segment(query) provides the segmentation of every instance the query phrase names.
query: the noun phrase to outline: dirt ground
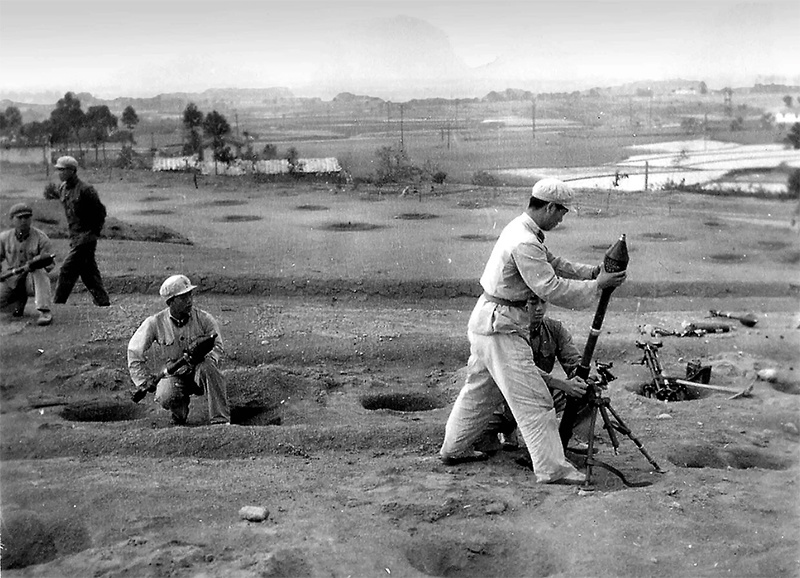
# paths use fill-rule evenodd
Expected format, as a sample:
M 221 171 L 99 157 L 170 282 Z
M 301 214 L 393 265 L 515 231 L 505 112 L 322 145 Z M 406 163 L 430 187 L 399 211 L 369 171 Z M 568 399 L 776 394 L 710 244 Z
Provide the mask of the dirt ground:
M 630 438 L 621 435 L 617 456 L 606 432 L 596 428 L 600 458 L 647 487 L 628 488 L 606 470 L 593 468 L 596 491 L 579 493 L 575 487 L 536 484 L 532 473 L 515 463 L 519 453 L 500 451 L 485 463 L 445 466 L 436 458 L 450 408 L 462 384 L 468 352 L 466 326 L 478 277 L 500 227 L 521 210 L 514 195 L 471 190 L 419 201 L 307 189 L 238 190 L 227 183 L 193 192 L 186 184 L 145 175 L 98 186 L 112 216 L 127 224 L 155 221 L 193 244 L 111 239 L 100 241 L 99 259 L 113 296 L 111 308 L 94 308 L 84 291 L 56 310 L 52 327 L 36 327 L 34 314 L 0 324 L 0 402 L 3 574 L 9 576 L 172 576 L 176 577 L 403 576 L 797 576 L 800 572 L 798 497 L 800 407 L 797 233 L 788 226 L 788 204 L 712 199 L 584 200 L 584 208 L 547 236 L 552 249 L 581 261 L 596 260 L 620 232 L 628 232 L 632 264 L 631 281 L 613 296 L 594 358 L 613 363 L 609 402 L 664 472 L 659 474 Z M 176 428 L 150 398 L 137 405 L 130 402 L 124 345 L 143 318 L 158 309 L 157 284 L 173 272 L 184 272 L 202 285 L 195 302 L 220 320 L 227 353 L 223 363 L 236 426 L 206 426 L 203 398 L 194 398 L 188 427 Z M 694 388 L 691 400 L 669 403 L 640 395 L 650 377 L 636 343 L 640 324 L 680 330 L 682 321 L 707 320 L 709 309 L 756 313 L 759 323 L 751 329 L 729 319 L 730 332 L 696 337 L 663 336 L 659 357 L 668 376 L 683 377 L 691 359 L 712 367 L 710 383 L 739 392 L 753 386 L 748 398 Z M 0 205 L 38 197 L 44 181 L 38 176 L 5 171 L 0 178 Z M 594 312 L 551 308 L 551 315 L 563 321 L 582 348 Z M 265 522 L 246 521 L 239 514 L 244 506 L 261 506 L 270 512 Z M 384 229 L 337 231 L 333 224 L 374 223 Z M 167 214 L 134 215 L 149 203 L 159 203 Z M 758 379 L 765 369 L 776 369 L 776 381 Z M 222 219 L 235 216 L 259 216 L 261 221 Z

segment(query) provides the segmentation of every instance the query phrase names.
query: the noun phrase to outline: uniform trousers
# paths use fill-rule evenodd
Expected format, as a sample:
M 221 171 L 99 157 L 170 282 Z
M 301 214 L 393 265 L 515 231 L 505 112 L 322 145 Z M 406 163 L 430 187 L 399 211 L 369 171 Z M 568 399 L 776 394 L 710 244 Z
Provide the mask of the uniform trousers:
M 164 408 L 172 412 L 174 420 L 178 423 L 184 424 L 188 416 L 191 395 L 206 395 L 209 419 L 211 423 L 230 423 L 230 413 L 226 386 L 222 374 L 214 363 L 207 360 L 197 366 L 193 373 L 166 377 L 158 382 L 154 400 Z
M 470 352 L 465 383 L 458 396 L 446 425 L 444 442 L 440 452 L 443 457 L 456 456 L 470 452 L 473 444 L 483 433 L 498 404 L 505 400 L 512 412 L 530 454 L 537 482 L 546 483 L 579 473 L 565 458 L 558 430 L 558 423 L 552 397 L 533 361 L 529 344 L 520 332 L 480 334 L 468 330 Z

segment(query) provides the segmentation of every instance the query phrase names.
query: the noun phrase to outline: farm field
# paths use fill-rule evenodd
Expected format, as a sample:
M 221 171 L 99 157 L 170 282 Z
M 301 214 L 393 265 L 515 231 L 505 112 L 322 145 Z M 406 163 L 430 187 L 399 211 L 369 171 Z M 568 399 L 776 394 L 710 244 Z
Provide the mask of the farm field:
M 797 201 L 716 197 L 664 191 L 581 190 L 577 209 L 547 237 L 550 250 L 580 262 L 597 262 L 619 234 L 626 233 L 631 257 L 628 282 L 613 296 L 595 357 L 612 363 L 611 402 L 666 473 L 657 474 L 631 441 L 623 437 L 616 457 L 606 433 L 597 429 L 601 458 L 649 487 L 627 488 L 605 470 L 595 469 L 598 491 L 586 496 L 567 486 L 539 486 L 511 453 L 500 452 L 485 463 L 447 467 L 436 459 L 447 415 L 462 383 L 468 352 L 466 322 L 479 290 L 477 281 L 499 230 L 524 206 L 530 189 L 449 183 L 417 199 L 369 186 L 341 190 L 323 183 L 258 183 L 250 179 L 201 177 L 196 189 L 190 175 L 89 169 L 80 176 L 96 186 L 111 215 L 97 254 L 112 297 L 112 307 L 97 310 L 83 292 L 56 309 L 52 327 L 35 327 L 32 316 L 0 324 L 0 487 L 3 509 L 3 573 L 9 576 L 551 576 L 793 576 L 800 572 L 797 493 L 800 414 L 798 271 L 800 244 L 792 216 Z M 196 304 L 220 319 L 227 352 L 223 363 L 237 426 L 207 427 L 201 401 L 194 399 L 188 428 L 175 428 L 149 399 L 136 406 L 129 401 L 124 346 L 143 317 L 162 308 L 156 291 L 163 278 L 180 271 L 200 285 Z M 691 359 L 712 366 L 711 383 L 738 391 L 754 386 L 748 398 L 698 390 L 690 401 L 667 403 L 640 394 L 650 375 L 641 362 L 639 325 L 680 329 L 683 322 L 706 319 L 710 309 L 754 312 L 759 323 L 751 329 L 731 321 L 729 332 L 698 337 L 664 337 L 660 355 L 667 374 L 682 377 Z M 51 232 L 58 256 L 67 252 L 58 203 L 41 198 L 49 177 L 40 169 L 5 167 L 0 172 L 0 213 L 22 198 L 34 204 L 34 224 Z M 582 348 L 594 312 L 551 308 Z M 263 523 L 246 522 L 238 514 L 243 506 L 265 506 L 271 513 Z M 773 382 L 757 379 L 757 371 L 770 368 L 780 377 Z M 155 242 L 167 230 L 181 242 Z

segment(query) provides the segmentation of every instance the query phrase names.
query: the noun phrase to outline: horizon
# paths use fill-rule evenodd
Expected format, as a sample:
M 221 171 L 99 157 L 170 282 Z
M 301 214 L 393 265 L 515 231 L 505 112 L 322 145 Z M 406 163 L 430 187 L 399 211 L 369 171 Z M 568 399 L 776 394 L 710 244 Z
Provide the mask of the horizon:
M 77 0 L 66 5 L 52 0 L 0 0 L 0 94 L 88 93 L 107 101 L 118 97 L 145 98 L 177 92 L 199 93 L 211 89 L 252 89 L 287 88 L 297 97 L 331 98 L 342 91 L 385 98 L 467 98 L 510 87 L 542 93 L 581 90 L 636 82 L 678 80 L 705 82 L 710 90 L 758 84 L 800 84 L 800 69 L 795 58 L 800 49 L 796 26 L 800 19 L 800 3 L 765 0 L 754 2 L 704 0 L 697 2 L 668 2 L 657 0 L 601 2 L 417 1 L 298 1 L 289 5 L 272 1 L 233 0 L 227 3 L 182 0 L 142 1 L 133 6 L 120 0 Z

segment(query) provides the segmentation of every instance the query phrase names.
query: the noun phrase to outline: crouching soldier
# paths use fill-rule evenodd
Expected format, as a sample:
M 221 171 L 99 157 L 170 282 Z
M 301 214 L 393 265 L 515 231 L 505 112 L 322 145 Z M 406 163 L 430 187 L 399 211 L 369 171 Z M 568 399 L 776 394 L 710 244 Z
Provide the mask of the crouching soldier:
M 225 381 L 218 367 L 223 348 L 218 322 L 208 313 L 193 306 L 193 291 L 196 287 L 183 275 L 174 275 L 164 280 L 159 293 L 169 307 L 147 318 L 130 339 L 127 354 L 130 376 L 136 387 L 142 392 L 155 390 L 155 401 L 171 412 L 173 425 L 185 425 L 188 417 L 191 395 L 206 395 L 209 417 L 211 425 L 230 424 L 230 412 Z M 153 376 L 148 368 L 145 354 L 154 343 L 158 345 L 167 367 L 179 365 L 176 370 Z M 209 335 L 216 335 L 213 347 L 202 360 L 192 359 L 190 354 L 193 344 Z M 174 363 L 183 357 L 188 360 L 184 365 Z
M 32 210 L 30 206 L 24 203 L 17 203 L 11 207 L 9 214 L 13 228 L 0 233 L 0 262 L 4 267 L 3 280 L 0 284 L 0 311 L 22 318 L 29 294 L 33 293 L 39 316 L 36 323 L 41 326 L 50 325 L 53 319 L 51 312 L 53 300 L 48 272 L 55 268 L 52 263 L 43 268 L 34 270 L 28 266 L 32 260 L 50 254 L 51 250 L 50 240 L 44 232 L 31 226 Z M 19 274 L 12 274 L 15 269 Z

